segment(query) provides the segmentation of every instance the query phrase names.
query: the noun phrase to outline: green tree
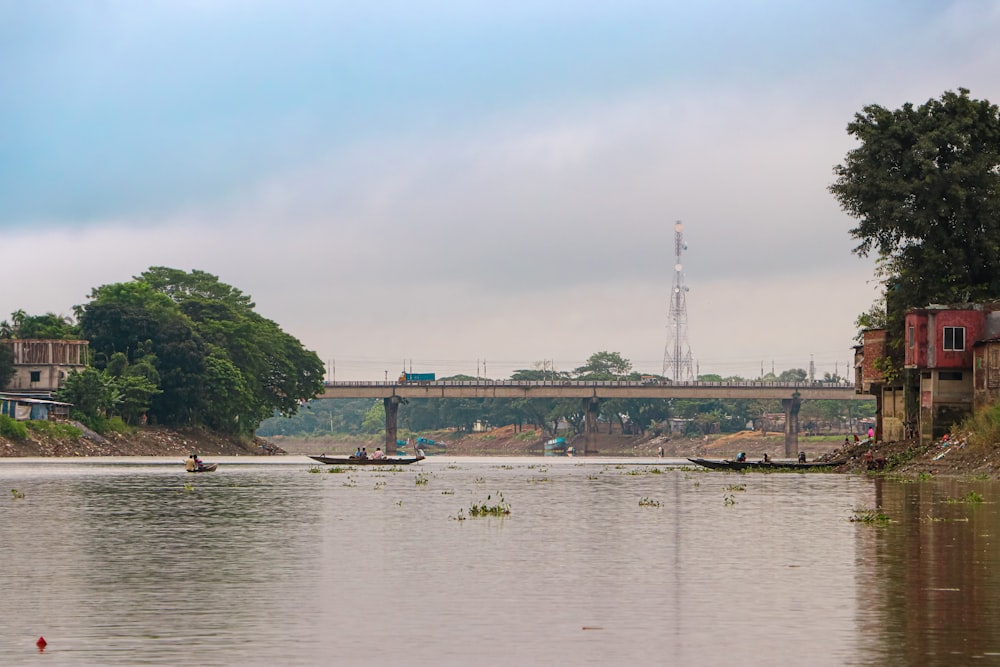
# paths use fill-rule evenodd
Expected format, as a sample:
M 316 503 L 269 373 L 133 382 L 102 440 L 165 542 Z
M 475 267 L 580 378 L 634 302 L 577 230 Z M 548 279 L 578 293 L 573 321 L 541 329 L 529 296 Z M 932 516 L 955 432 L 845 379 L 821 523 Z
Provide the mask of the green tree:
M 846 128 L 860 143 L 834 171 L 837 177 L 829 189 L 845 211 L 860 222 L 849 232 L 859 243 L 853 251 L 864 258 L 874 253 L 877 258 L 877 274 L 886 289 L 889 336 L 898 356 L 905 309 L 933 304 L 995 299 L 1000 295 L 1000 110 L 989 101 L 972 99 L 962 87 L 916 107 L 909 103 L 894 111 L 875 104 L 866 106 Z
M 11 314 L 11 320 L 0 322 L 0 338 L 43 339 L 54 339 L 59 340 L 79 338 L 78 329 L 69 317 L 49 313 L 39 316 L 30 316 L 23 310 L 18 310 Z
M 7 344 L 0 344 L 0 389 L 3 389 L 13 378 L 15 374 L 13 350 Z
M 280 329 L 278 325 L 254 312 L 250 297 L 203 271 L 186 272 L 164 267 L 154 267 L 129 282 L 102 286 L 91 291 L 90 302 L 75 309 L 82 331 L 91 343 L 95 366 L 120 375 L 123 364 L 161 390 L 150 395 L 150 414 L 157 422 L 169 425 L 201 424 L 242 435 L 252 435 L 261 422 L 275 414 L 294 415 L 302 403 L 322 392 L 323 365 L 316 354 L 303 348 L 300 342 Z M 136 390 L 142 383 L 129 379 L 129 386 Z
M 379 399 L 372 402 L 371 406 L 364 417 L 361 428 L 362 432 L 370 434 L 378 433 L 384 430 L 385 426 L 385 408 L 382 400 Z
M 617 352 L 602 351 L 592 354 L 583 366 L 574 369 L 573 373 L 578 379 L 589 380 L 608 380 L 623 379 L 628 376 L 632 368 L 631 362 L 623 357 Z

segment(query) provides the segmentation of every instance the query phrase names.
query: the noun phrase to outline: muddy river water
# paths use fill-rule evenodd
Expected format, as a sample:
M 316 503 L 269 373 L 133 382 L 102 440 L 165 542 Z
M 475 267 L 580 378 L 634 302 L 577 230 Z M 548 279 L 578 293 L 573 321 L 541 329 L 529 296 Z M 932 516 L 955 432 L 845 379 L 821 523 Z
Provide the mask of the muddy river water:
M 825 473 L 734 473 L 709 471 L 657 460 L 485 458 L 437 458 L 394 469 L 349 469 L 315 465 L 305 457 L 223 458 L 216 473 L 189 474 L 173 459 L 0 460 L 0 665 L 735 665 L 1000 665 L 1000 482 L 972 479 L 893 480 Z

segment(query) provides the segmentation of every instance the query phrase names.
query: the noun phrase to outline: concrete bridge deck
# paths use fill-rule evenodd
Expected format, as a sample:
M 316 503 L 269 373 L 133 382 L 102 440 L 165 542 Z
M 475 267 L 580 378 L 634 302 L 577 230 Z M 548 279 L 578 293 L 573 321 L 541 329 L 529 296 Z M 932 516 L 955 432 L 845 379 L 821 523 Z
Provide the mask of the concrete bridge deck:
M 431 382 L 359 381 L 337 382 L 326 383 L 324 393 L 317 397 L 326 399 L 367 398 L 596 398 L 696 399 L 707 398 L 732 399 L 786 399 L 796 397 L 800 399 L 873 400 L 872 395 L 856 393 L 854 385 L 817 382 L 810 383 L 746 382 L 735 383 L 719 382 L 665 382 L 655 383 L 635 381 L 495 381 L 487 380 L 455 381 L 444 380 Z

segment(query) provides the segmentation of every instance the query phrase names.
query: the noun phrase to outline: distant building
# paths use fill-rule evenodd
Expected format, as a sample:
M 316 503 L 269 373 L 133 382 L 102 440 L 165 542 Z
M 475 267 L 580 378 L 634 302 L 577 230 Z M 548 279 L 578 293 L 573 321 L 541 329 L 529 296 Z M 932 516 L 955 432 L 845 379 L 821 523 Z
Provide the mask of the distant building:
M 36 394 L 47 395 L 61 387 L 70 372 L 83 370 L 87 366 L 88 356 L 88 340 L 7 339 L 0 339 L 0 343 L 12 349 L 15 374 L 7 386 L 0 389 L 21 394 Z

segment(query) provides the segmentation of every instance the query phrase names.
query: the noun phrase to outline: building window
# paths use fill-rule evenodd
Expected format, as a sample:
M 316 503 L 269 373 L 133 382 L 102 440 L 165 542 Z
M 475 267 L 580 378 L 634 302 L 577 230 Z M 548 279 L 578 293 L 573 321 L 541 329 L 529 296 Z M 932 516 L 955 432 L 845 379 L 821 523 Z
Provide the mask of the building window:
M 947 351 L 963 351 L 965 348 L 965 327 L 943 327 L 943 349 Z
M 30 371 L 30 383 L 37 383 L 41 381 L 41 371 Z
M 909 326 L 907 332 L 907 344 L 909 348 L 913 348 L 915 345 L 915 326 Z
M 963 378 L 963 373 L 958 371 L 941 371 L 939 374 L 939 380 L 944 380 L 961 381 Z

